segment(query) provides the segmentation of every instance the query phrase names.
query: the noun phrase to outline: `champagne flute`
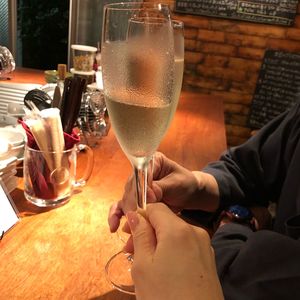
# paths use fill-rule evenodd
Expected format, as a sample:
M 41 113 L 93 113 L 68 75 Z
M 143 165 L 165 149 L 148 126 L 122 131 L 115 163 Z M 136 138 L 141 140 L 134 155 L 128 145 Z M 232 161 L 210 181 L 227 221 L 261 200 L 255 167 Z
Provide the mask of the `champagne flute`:
M 168 5 L 153 3 L 129 3 L 107 4 L 104 9 L 104 21 L 102 39 L 102 65 L 104 92 L 107 108 L 113 128 L 120 146 L 133 166 L 136 182 L 136 202 L 135 209 L 145 209 L 147 184 L 149 179 L 147 174 L 149 163 L 168 127 L 172 113 L 173 105 L 177 104 L 173 97 L 174 81 L 174 44 L 173 29 Z M 122 251 L 112 257 L 106 267 L 107 276 L 114 287 L 124 292 L 134 294 L 134 289 L 129 271 L 132 256 L 126 257 Z
M 184 23 L 179 20 L 172 20 L 174 39 L 174 57 L 175 61 L 173 86 L 173 102 L 171 106 L 171 116 L 169 119 L 169 125 L 170 125 L 176 110 L 181 92 L 183 76 L 184 64 Z M 117 232 L 120 240 L 125 244 L 128 238 L 128 233 L 121 231 Z M 152 160 L 150 166 L 151 167 L 150 174 L 154 169 L 154 163 L 155 155 L 153 155 Z M 125 221 L 121 219 L 121 229 L 124 225 Z M 148 177 L 149 175 L 149 165 L 148 167 Z M 148 178 L 148 182 L 152 180 Z

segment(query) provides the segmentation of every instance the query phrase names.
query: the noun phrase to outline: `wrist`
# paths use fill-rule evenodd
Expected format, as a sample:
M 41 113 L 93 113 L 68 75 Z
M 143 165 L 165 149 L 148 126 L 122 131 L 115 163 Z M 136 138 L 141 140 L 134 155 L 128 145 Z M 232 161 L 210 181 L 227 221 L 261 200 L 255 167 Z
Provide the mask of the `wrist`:
M 198 171 L 192 171 L 192 173 L 195 177 L 197 182 L 198 190 L 200 191 L 204 189 L 205 183 L 205 179 L 203 173 L 204 172 Z
M 219 190 L 218 185 L 216 180 L 211 174 L 199 171 L 194 171 L 192 172 L 195 177 L 197 181 L 198 188 L 196 197 L 199 208 L 208 211 L 213 212 L 217 210 L 219 206 Z

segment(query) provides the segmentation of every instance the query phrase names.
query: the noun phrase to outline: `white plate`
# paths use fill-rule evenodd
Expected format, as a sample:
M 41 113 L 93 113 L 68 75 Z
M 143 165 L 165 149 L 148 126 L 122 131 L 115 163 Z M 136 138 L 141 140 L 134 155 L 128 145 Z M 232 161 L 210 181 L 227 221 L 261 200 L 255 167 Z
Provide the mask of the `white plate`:
M 4 160 L 0 160 L 0 170 L 3 171 L 4 171 L 6 167 L 12 164 L 17 162 L 17 157 L 11 157 L 9 158 Z
M 0 115 L 0 126 L 15 125 L 17 124 L 17 118 L 12 116 L 2 115 Z
M 25 139 L 24 134 L 23 134 L 19 131 L 17 129 L 8 127 L 3 127 L 5 128 L 0 128 L 0 140 L 5 140 L 7 141 L 14 147 L 24 144 Z

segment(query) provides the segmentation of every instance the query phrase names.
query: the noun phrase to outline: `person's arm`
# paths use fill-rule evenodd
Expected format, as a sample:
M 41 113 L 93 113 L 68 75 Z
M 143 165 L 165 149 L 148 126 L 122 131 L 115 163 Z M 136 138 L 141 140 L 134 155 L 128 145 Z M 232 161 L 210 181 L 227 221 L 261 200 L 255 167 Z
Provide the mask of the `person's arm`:
M 155 162 L 152 187 L 149 187 L 148 195 L 148 202 L 155 202 L 161 201 L 167 204 L 173 211 L 178 212 L 184 209 L 197 209 L 207 211 L 214 211 L 218 208 L 221 209 L 235 203 L 247 206 L 253 205 L 260 206 L 268 206 L 269 201 L 277 201 L 282 185 L 296 145 L 300 138 L 300 118 L 299 103 L 290 112 L 286 112 L 277 117 L 241 146 L 231 148 L 223 154 L 219 161 L 211 163 L 201 171 L 190 171 L 160 153 L 155 154 Z M 115 203 L 110 210 L 108 221 L 112 232 L 117 230 L 120 218 L 134 202 L 134 180 L 130 179 L 126 186 L 123 199 Z
M 212 175 L 198 171 L 193 172 L 187 169 L 173 161 L 167 158 L 164 154 L 157 152 L 154 159 L 154 166 L 153 181 L 152 185 L 148 187 L 147 198 L 147 203 L 160 202 L 164 202 L 175 212 L 179 212 L 185 209 L 202 209 L 208 211 L 215 211 L 219 205 L 219 191 L 217 183 L 215 179 Z M 127 211 L 136 209 L 135 192 L 135 182 L 133 176 L 127 181 L 122 199 L 116 202 L 111 206 L 108 217 L 108 221 L 111 232 L 115 232 L 119 228 L 120 219 Z
M 282 187 L 283 181 L 286 176 L 286 172 L 294 154 L 295 149 L 300 137 L 300 118 L 299 103 L 290 110 L 285 112 L 273 120 L 261 129 L 252 137 L 246 142 L 240 146 L 231 148 L 223 154 L 219 161 L 214 162 L 208 165 L 203 171 L 211 175 L 216 179 L 220 195 L 220 202 L 221 206 L 226 207 L 234 202 L 244 205 L 258 205 L 267 206 L 270 201 L 277 201 Z
M 146 214 L 146 219 L 135 212 L 128 212 L 127 217 L 133 237 L 134 251 L 134 258 L 132 268 L 132 273 L 137 299 L 142 300 L 154 299 L 159 300 L 183 300 L 181 299 L 198 300 L 204 299 L 217 300 L 224 299 L 216 271 L 214 254 L 210 244 L 210 239 L 206 231 L 200 228 L 191 226 L 179 218 L 165 205 L 161 203 L 156 203 L 147 205 Z

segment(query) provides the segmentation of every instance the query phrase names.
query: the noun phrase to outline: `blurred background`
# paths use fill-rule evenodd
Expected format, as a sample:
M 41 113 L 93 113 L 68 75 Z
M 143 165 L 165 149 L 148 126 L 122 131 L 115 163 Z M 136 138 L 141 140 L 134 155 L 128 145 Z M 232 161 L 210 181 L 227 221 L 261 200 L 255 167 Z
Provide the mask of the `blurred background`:
M 31 0 L 0 0 L 0 45 L 8 47 L 15 58 L 18 67 L 32 68 L 45 70 L 50 69 L 56 69 L 58 63 L 65 63 L 69 66 L 72 58 L 71 57 L 70 44 L 82 44 L 96 47 L 100 47 L 102 23 L 103 6 L 107 3 L 119 2 L 119 0 L 53 0 L 49 1 Z
M 252 114 L 252 105 L 256 95 L 264 65 L 264 58 L 268 56 L 270 50 L 277 54 L 287 57 L 287 65 L 298 65 L 300 49 L 300 7 L 297 0 L 279 0 L 274 5 L 282 10 L 288 5 L 292 8 L 294 19 L 289 25 L 281 25 L 271 20 L 266 23 L 255 22 L 255 16 L 252 22 L 238 19 L 223 18 L 209 14 L 196 14 L 192 11 L 187 12 L 173 11 L 173 17 L 184 22 L 185 47 L 183 88 L 196 91 L 202 94 L 208 94 L 223 99 L 227 141 L 228 145 L 235 146 L 244 142 L 253 134 L 253 128 L 249 124 Z M 49 1 L 31 0 L 0 0 L 0 44 L 9 48 L 16 59 L 17 67 L 22 67 L 46 70 L 56 69 L 58 63 L 67 64 L 68 69 L 71 68 L 72 55 L 70 44 L 81 44 L 98 47 L 101 40 L 103 6 L 107 3 L 116 2 L 121 0 L 53 0 Z M 162 0 L 176 7 L 176 4 L 192 4 L 196 1 L 182 0 Z M 212 4 L 217 2 L 226 5 L 227 1 L 210 1 L 198 0 L 197 2 Z M 300 76 L 292 70 L 284 70 L 289 74 L 293 71 L 297 76 L 298 85 Z M 276 85 L 281 84 L 282 76 L 276 79 Z M 290 61 L 291 57 L 297 57 L 297 62 Z M 151 2 L 161 2 L 161 0 L 144 0 Z M 258 3 L 254 0 L 249 0 L 248 3 Z M 288 85 L 286 93 L 291 93 Z M 278 63 L 275 67 L 282 68 Z M 235 0 L 230 3 L 240 3 Z M 286 99 L 285 93 L 281 99 Z

